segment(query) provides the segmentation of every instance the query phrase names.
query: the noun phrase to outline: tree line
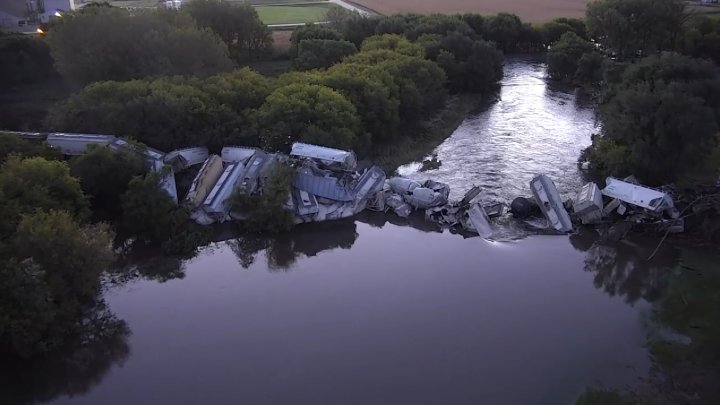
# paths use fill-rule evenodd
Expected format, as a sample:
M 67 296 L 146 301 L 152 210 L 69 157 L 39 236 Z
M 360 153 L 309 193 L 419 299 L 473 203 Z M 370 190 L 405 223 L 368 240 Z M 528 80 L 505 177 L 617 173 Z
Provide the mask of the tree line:
M 102 133 L 131 137 L 150 146 L 165 150 L 192 145 L 206 145 L 216 151 L 225 144 L 241 144 L 285 151 L 293 141 L 299 140 L 367 152 L 374 146 L 411 134 L 421 120 L 441 108 L 448 92 L 473 92 L 485 94 L 493 91 L 502 76 L 503 53 L 491 42 L 487 41 L 459 16 L 403 16 L 405 31 L 394 34 L 393 25 L 380 19 L 372 34 L 361 39 L 356 31 L 346 37 L 353 20 L 372 20 L 351 15 L 330 27 L 308 25 L 294 30 L 292 38 L 294 59 L 297 70 L 275 79 L 266 78 L 246 68 L 212 75 L 147 77 L 142 79 L 94 81 L 51 110 L 46 120 L 46 128 L 55 130 Z M 52 50 L 64 31 L 69 30 L 77 23 L 68 18 L 48 34 Z M 107 12 L 102 7 L 92 13 Z M 194 10 L 193 1 L 187 6 Z

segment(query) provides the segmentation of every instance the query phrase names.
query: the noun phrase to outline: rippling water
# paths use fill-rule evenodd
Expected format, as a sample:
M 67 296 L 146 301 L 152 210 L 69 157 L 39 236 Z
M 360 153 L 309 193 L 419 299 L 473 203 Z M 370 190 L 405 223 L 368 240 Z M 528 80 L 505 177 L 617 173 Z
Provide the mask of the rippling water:
M 442 163 L 439 169 L 420 172 L 421 163 L 412 163 L 398 168 L 399 174 L 419 180 L 430 178 L 450 184 L 453 197 L 458 198 L 474 185 L 482 186 L 485 202 L 510 202 L 514 197 L 530 195 L 528 184 L 535 174 L 545 173 L 553 179 L 561 194 L 572 196 L 583 184 L 576 162 L 581 150 L 589 145 L 591 135 L 599 130 L 594 115 L 592 105 L 562 88 L 554 87 L 546 81 L 544 64 L 535 60 L 526 58 L 514 58 L 508 60 L 505 66 L 505 74 L 498 101 L 485 110 L 468 117 L 452 135 L 433 152 Z

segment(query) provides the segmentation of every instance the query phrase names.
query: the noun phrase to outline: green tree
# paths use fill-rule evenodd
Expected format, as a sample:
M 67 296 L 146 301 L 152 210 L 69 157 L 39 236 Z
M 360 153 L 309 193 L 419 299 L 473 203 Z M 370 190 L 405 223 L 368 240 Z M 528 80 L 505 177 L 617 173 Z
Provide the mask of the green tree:
M 274 90 L 292 84 L 321 84 L 324 76 L 325 72 L 318 70 L 312 70 L 310 71 L 291 71 L 283 74 L 274 81 Z M 345 64 L 339 64 L 332 67 L 334 69 L 341 66 L 345 66 Z
M 129 183 L 127 191 L 121 197 L 122 216 L 121 223 L 121 228 L 124 234 L 138 238 L 141 242 L 157 244 L 167 240 L 170 236 L 174 214 L 176 207 L 172 200 L 160 186 L 161 180 L 161 173 L 149 173 L 143 176 L 136 176 Z
M 0 163 L 4 162 L 11 154 L 19 155 L 25 157 L 42 157 L 51 160 L 59 160 L 62 156 L 57 150 L 49 147 L 46 143 L 28 140 L 21 138 L 15 134 L 0 132 Z
M 393 93 L 392 86 L 385 86 L 377 75 L 370 74 L 366 71 L 358 72 L 352 66 L 341 64 L 330 70 L 326 74 L 322 75 L 321 84 L 338 91 L 354 105 L 366 131 L 371 134 L 373 143 L 378 143 L 390 140 L 397 135 L 399 122 L 399 98 Z M 392 80 L 389 76 L 385 75 L 387 79 Z
M 90 197 L 94 210 L 101 207 L 113 209 L 119 207 L 120 196 L 127 190 L 130 180 L 134 177 L 142 174 L 146 171 L 144 162 L 137 153 L 125 152 L 118 152 L 94 145 L 90 145 L 87 152 L 83 155 L 72 158 L 70 162 L 70 171 L 73 176 L 79 179 L 83 192 Z
M 443 104 L 447 94 L 445 88 L 446 76 L 443 70 L 433 61 L 401 54 L 387 49 L 378 49 L 370 51 L 364 51 L 347 58 L 345 62 L 352 66 L 360 72 L 364 72 L 382 79 L 383 84 L 391 88 L 391 94 L 396 95 L 400 102 L 400 115 L 402 123 L 410 123 L 434 111 Z M 391 77 L 391 83 L 386 79 Z
M 58 76 L 53 66 L 53 60 L 50 54 L 50 49 L 44 40 L 29 35 L 19 34 L 9 34 L 0 32 L 0 60 L 4 61 L 0 65 L 0 85 L 6 87 L 41 82 Z
M 634 58 L 639 55 L 646 55 L 665 50 L 674 50 L 685 19 L 684 11 L 686 3 L 682 0 L 597 0 L 589 3 L 586 14 L 586 22 L 590 36 L 596 40 L 608 50 L 615 53 L 619 58 Z
M 604 80 L 606 61 L 604 57 L 598 52 L 595 51 L 589 52 L 583 54 L 578 62 L 575 77 L 576 83 L 586 85 L 598 85 Z
M 184 4 L 182 10 L 194 18 L 201 27 L 209 28 L 219 36 L 237 58 L 252 58 L 269 51 L 272 44 L 271 30 L 261 21 L 254 7 L 248 3 L 230 2 L 223 0 L 194 0 Z
M 391 50 L 404 55 L 420 57 L 424 57 L 424 50 L 422 46 L 411 42 L 404 36 L 395 34 L 385 34 L 383 35 L 377 35 L 369 37 L 363 41 L 361 48 L 364 51 L 369 51 L 381 49 Z
M 480 40 L 474 40 L 458 32 L 454 32 L 441 39 L 437 46 L 439 50 L 436 60 L 438 64 L 445 71 L 451 89 L 455 91 L 462 91 L 481 92 L 496 86 L 503 76 L 503 55 L 493 44 Z
M 23 214 L 31 214 L 37 211 L 43 211 L 48 212 L 53 210 L 64 211 L 68 213 L 78 220 L 85 220 L 89 213 L 87 200 L 83 194 L 78 179 L 72 177 L 66 163 L 59 161 L 49 161 L 41 157 L 27 158 L 23 159 L 17 156 L 11 156 L 4 164 L 0 173 L 0 204 L 3 214 L 3 220 L 0 226 L 0 239 L 13 233 Z
M 476 35 L 482 37 L 484 33 L 485 21 L 485 17 L 479 14 L 471 13 L 461 14 L 460 19 L 463 21 L 473 30 Z
M 689 20 L 684 29 L 680 43 L 679 50 L 683 53 L 694 57 L 714 60 L 716 64 L 720 64 L 720 19 L 704 16 L 695 16 Z
M 201 89 L 215 102 L 220 105 L 227 105 L 232 111 L 239 112 L 246 112 L 251 109 L 259 107 L 270 93 L 272 88 L 271 82 L 264 76 L 247 67 L 238 70 L 209 77 L 200 83 Z
M 350 17 L 341 20 L 333 24 L 333 28 L 341 33 L 342 38 L 355 44 L 359 48 L 365 39 L 375 34 L 376 28 L 381 18 L 368 17 L 361 15 L 358 13 L 353 13 Z M 329 11 L 328 18 L 330 19 L 331 16 Z
M 547 47 L 560 39 L 565 32 L 572 32 L 582 39 L 588 40 L 587 28 L 584 20 L 575 18 L 567 18 L 563 17 L 554 19 L 538 27 L 538 30 L 542 38 L 543 44 Z
M 227 143 L 253 142 L 252 138 L 244 137 L 243 130 L 247 126 L 249 110 L 258 107 L 269 93 L 270 85 L 266 79 L 248 69 L 212 77 L 206 80 L 168 79 L 94 83 L 53 108 L 47 118 L 47 126 L 73 132 L 107 133 L 134 138 L 142 143 L 167 151 L 182 147 L 201 145 L 217 150 Z
M 355 108 L 342 94 L 324 86 L 309 84 L 292 84 L 278 89 L 270 94 L 265 102 L 257 111 L 255 116 L 260 137 L 265 147 L 271 150 L 289 150 L 290 144 L 295 141 L 303 141 L 331 147 L 350 149 L 356 147 L 363 147 L 366 141 L 362 138 L 361 123 Z
M 52 350 L 58 347 L 74 332 L 77 321 L 86 309 L 95 302 L 100 288 L 99 277 L 114 257 L 111 248 L 112 235 L 105 224 L 81 226 L 66 212 L 60 211 L 44 212 L 40 211 L 23 217 L 11 241 L 13 259 L 0 261 L 0 353 L 27 356 Z
M 376 27 L 375 34 L 379 35 L 388 34 L 404 34 L 412 28 L 422 16 L 418 15 L 407 14 L 403 15 L 399 14 L 395 14 L 384 18 L 381 18 Z
M 293 168 L 284 164 L 276 164 L 270 172 L 259 194 L 249 195 L 237 192 L 231 198 L 232 209 L 247 214 L 247 219 L 243 220 L 243 228 L 254 233 L 277 233 L 289 231 L 294 225 L 294 217 L 293 212 L 285 207 L 290 195 L 291 187 L 295 172 Z
M 300 43 L 304 40 L 316 39 L 325 40 L 331 40 L 338 41 L 343 40 L 342 34 L 338 31 L 329 27 L 309 23 L 294 30 L 291 36 L 292 49 L 295 57 L 298 55 Z
M 586 54 L 594 53 L 594 44 L 581 38 L 570 30 L 562 35 L 558 41 L 553 44 L 547 54 L 548 74 L 553 79 L 562 81 L 571 82 L 575 81 L 580 60 Z
M 720 100 L 720 76 L 716 66 L 709 62 L 672 54 L 664 54 L 657 56 L 649 57 L 627 68 L 620 83 L 613 88 L 610 98 L 599 110 L 604 124 L 603 137 L 595 139 L 588 154 L 595 157 L 594 166 L 613 168 L 623 171 L 603 174 L 621 175 L 634 174 L 643 181 L 651 185 L 658 185 L 678 180 L 703 164 L 718 143 Z M 611 153 L 607 156 L 625 156 L 623 168 L 604 162 L 611 159 L 598 151 L 612 147 L 625 149 L 623 153 Z
M 352 55 L 358 51 L 354 44 L 348 41 L 338 40 L 310 39 L 300 40 L 298 55 L 293 62 L 297 70 L 308 70 L 322 68 L 327 68 L 339 62 L 347 56 Z
M 128 80 L 160 75 L 187 75 L 206 76 L 231 69 L 232 64 L 228 57 L 228 47 L 211 31 L 197 29 L 191 17 L 171 10 L 132 10 L 96 7 L 88 10 L 83 9 L 66 15 L 55 23 L 47 38 L 56 67 L 67 81 L 79 86 L 102 80 Z
M 453 32 L 457 32 L 466 36 L 473 36 L 475 33 L 469 25 L 458 16 L 453 16 L 441 14 L 424 15 L 416 21 L 416 23 L 406 29 L 404 33 L 408 38 L 414 40 L 424 34 L 437 34 L 445 36 Z
M 517 51 L 523 31 L 523 24 L 519 17 L 513 14 L 504 13 L 500 13 L 495 16 L 486 17 L 484 25 L 484 33 L 483 37 L 488 40 L 496 43 L 497 47 L 505 53 Z

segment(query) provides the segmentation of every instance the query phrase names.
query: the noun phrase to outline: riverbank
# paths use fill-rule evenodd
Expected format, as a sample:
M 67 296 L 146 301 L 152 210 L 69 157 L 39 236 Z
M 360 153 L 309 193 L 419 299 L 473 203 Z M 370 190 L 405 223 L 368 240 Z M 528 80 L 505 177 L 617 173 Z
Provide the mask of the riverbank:
M 461 124 L 470 113 L 482 107 L 490 99 L 479 94 L 469 93 L 463 93 L 449 96 L 443 108 L 434 115 L 411 129 L 406 129 L 404 136 L 392 144 L 380 145 L 372 149 L 370 159 L 379 166 L 389 175 L 395 172 L 397 168 L 408 163 L 421 161 L 452 134 Z

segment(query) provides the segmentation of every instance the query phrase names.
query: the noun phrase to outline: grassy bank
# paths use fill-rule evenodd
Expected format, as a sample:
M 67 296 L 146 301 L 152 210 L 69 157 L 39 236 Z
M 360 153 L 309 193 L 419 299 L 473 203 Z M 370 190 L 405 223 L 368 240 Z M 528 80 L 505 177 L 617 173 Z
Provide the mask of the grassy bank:
M 374 148 L 371 154 L 371 159 L 390 175 L 401 165 L 416 161 L 420 161 L 454 132 L 467 116 L 471 112 L 481 107 L 486 100 L 477 94 L 464 93 L 449 97 L 443 109 L 427 120 L 419 124 L 414 128 L 405 130 L 406 133 L 412 134 L 412 137 L 408 135 L 389 145 L 381 145 Z

